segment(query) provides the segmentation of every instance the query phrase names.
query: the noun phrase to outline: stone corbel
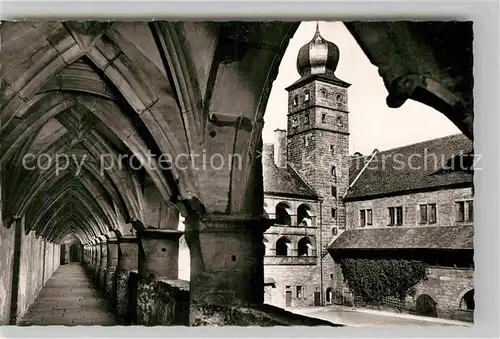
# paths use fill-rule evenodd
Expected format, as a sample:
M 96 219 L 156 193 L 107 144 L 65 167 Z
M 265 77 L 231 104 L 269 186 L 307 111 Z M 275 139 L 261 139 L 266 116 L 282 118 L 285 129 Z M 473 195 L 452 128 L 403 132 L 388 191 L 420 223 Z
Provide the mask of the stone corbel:
M 412 99 L 434 108 L 442 113 L 450 119 L 468 137 L 473 140 L 473 114 L 467 110 L 461 99 L 442 84 L 428 76 L 415 74 L 409 74 L 407 75 L 398 77 L 388 84 L 389 95 L 387 98 L 387 105 L 392 108 L 399 108 L 405 103 L 407 99 Z
M 213 112 L 209 114 L 208 120 L 214 125 L 217 126 L 234 126 L 238 128 L 238 129 L 242 129 L 246 131 L 251 132 L 253 128 L 253 122 L 248 118 L 243 116 L 239 116 L 234 114 L 222 113 L 217 113 Z

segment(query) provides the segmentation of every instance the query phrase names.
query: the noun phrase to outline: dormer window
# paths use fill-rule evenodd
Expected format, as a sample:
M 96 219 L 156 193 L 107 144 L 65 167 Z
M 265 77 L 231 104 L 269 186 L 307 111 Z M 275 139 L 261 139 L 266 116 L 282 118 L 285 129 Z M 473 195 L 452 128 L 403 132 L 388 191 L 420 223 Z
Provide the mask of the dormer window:
M 309 91 L 305 92 L 304 101 L 304 102 L 308 102 L 310 99 L 310 93 Z
M 297 106 L 298 104 L 298 96 L 294 96 L 293 99 L 293 106 Z

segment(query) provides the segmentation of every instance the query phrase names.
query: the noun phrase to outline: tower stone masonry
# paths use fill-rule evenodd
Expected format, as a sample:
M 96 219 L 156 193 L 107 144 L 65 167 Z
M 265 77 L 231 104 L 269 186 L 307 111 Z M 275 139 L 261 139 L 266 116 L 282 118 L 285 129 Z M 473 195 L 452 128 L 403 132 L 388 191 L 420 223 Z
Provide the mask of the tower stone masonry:
M 339 51 L 336 45 L 324 39 L 318 28 L 312 40 L 300 49 L 297 58 L 297 70 L 302 77 L 286 89 L 289 93 L 288 108 L 288 118 L 287 155 L 288 161 L 292 166 L 314 189 L 322 198 L 322 221 L 321 240 L 318 244 L 318 256 L 321 251 L 321 257 L 326 254 L 326 249 L 338 229 L 345 229 L 346 218 L 344 205 L 342 199 L 349 185 L 349 135 L 347 90 L 350 84 L 339 79 L 334 75 L 339 59 Z

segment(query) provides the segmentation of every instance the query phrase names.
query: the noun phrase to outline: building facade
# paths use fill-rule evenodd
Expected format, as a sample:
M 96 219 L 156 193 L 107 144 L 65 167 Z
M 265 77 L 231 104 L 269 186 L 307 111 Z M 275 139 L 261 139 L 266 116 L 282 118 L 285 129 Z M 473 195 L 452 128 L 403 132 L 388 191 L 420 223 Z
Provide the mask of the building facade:
M 275 145 L 264 145 L 263 151 L 265 210 L 270 219 L 275 219 L 275 224 L 266 231 L 264 241 L 266 246 L 265 267 L 266 286 L 264 302 L 283 307 L 294 307 L 353 302 L 343 278 L 339 262 L 343 258 L 407 258 L 425 261 L 428 265 L 427 280 L 416 285 L 414 299 L 409 298 L 404 306 L 408 310 L 416 313 L 468 320 L 472 319 L 473 301 L 473 199 L 474 195 L 471 165 L 472 142 L 463 135 L 455 135 L 379 152 L 376 148 L 372 154 L 349 156 L 349 135 L 347 93 L 349 84 L 337 78 L 334 73 L 338 62 L 339 50 L 334 44 L 323 39 L 318 30 L 312 40 L 298 51 L 297 66 L 301 78 L 286 89 L 289 94 L 287 130 L 275 130 Z M 423 298 L 426 305 L 435 305 L 432 309 L 422 310 Z

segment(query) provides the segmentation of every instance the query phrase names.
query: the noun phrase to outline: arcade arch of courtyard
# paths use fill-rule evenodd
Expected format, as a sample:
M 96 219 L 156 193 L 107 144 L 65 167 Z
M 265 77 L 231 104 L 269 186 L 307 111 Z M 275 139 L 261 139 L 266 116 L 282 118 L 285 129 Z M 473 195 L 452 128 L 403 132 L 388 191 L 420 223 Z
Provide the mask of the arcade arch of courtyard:
M 150 301 L 158 297 L 160 281 L 173 296 L 188 292 L 187 317 L 164 320 L 162 324 L 232 324 L 236 322 L 235 308 L 254 310 L 246 316 L 245 325 L 265 321 L 274 324 L 312 323 L 316 320 L 293 316 L 279 309 L 264 307 L 263 232 L 274 221 L 263 217 L 262 163 L 259 156 L 264 113 L 270 90 L 284 52 L 299 23 L 292 22 L 3 22 L 0 27 L 1 38 L 0 141 L 1 204 L 2 272 L 1 322 L 15 324 L 27 310 L 44 284 L 68 253 L 74 258 L 80 255 L 84 266 L 113 303 L 119 315 L 130 316 L 131 294 L 135 295 L 136 323 L 152 325 L 159 323 L 158 305 Z M 389 93 L 387 105 L 398 108 L 407 98 L 420 101 L 442 112 L 472 139 L 472 80 L 460 56 L 469 53 L 463 45 L 445 45 L 447 35 L 452 34 L 446 26 L 403 23 L 397 26 L 380 23 L 351 22 L 346 25 L 383 78 Z M 183 235 L 189 247 L 191 267 L 189 287 L 178 285 L 179 240 Z M 103 171 L 101 160 L 105 157 L 117 162 L 125 154 L 135 160 L 123 166 L 109 166 Z M 240 155 L 238 164 L 228 161 L 222 166 L 207 166 L 207 159 Z M 167 166 L 172 159 L 182 159 L 183 166 Z M 82 244 L 82 252 L 75 255 L 74 242 Z M 185 230 L 179 230 L 179 216 L 184 218 Z M 163 154 L 170 155 L 168 160 L 158 158 Z M 178 307 L 174 298 L 170 307 Z

